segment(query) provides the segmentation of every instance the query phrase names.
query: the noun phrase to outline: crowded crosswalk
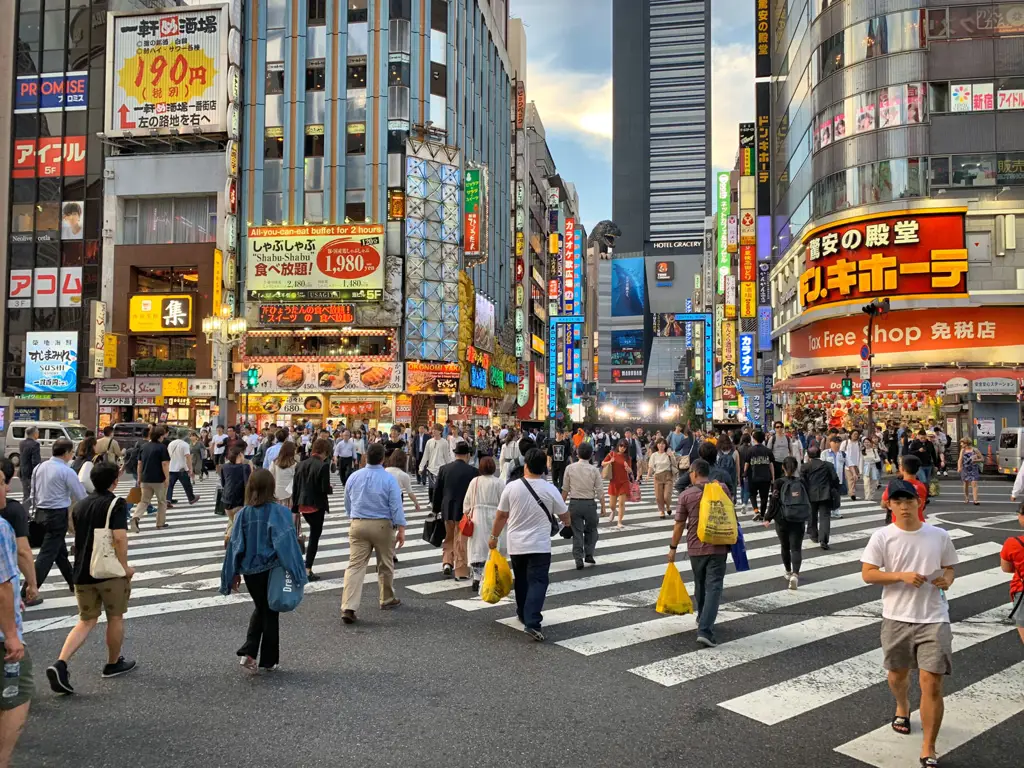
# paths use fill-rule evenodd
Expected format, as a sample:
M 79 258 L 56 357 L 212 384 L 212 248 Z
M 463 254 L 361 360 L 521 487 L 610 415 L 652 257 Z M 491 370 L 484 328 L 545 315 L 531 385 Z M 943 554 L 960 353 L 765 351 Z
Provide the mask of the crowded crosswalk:
M 672 521 L 661 519 L 648 493 L 641 502 L 629 505 L 623 530 L 602 524 L 596 565 L 577 571 L 567 539 L 555 538 L 543 624 L 555 654 L 568 653 L 607 668 L 609 659 L 625 660 L 617 665 L 640 680 L 668 689 L 725 677 L 732 695 L 716 705 L 767 727 L 809 716 L 884 683 L 877 637 L 882 612 L 877 589 L 863 584 L 859 560 L 868 537 L 882 522 L 876 502 L 847 501 L 832 525 L 831 548 L 827 553 L 807 541 L 799 590 L 788 589 L 779 560 L 777 535 L 745 515 L 742 520 L 750 570 L 728 573 L 718 623 L 722 628 L 722 642 L 712 651 L 699 651 L 692 641 L 696 629 L 693 615 L 665 616 L 654 613 Z M 224 519 L 213 514 L 217 483 L 213 476 L 196 484 L 200 499 L 194 504 L 179 502 L 167 517 L 171 527 L 157 532 L 151 516 L 143 518 L 141 533 L 130 535 L 130 559 L 137 571 L 132 586 L 130 619 L 247 603 L 245 591 L 225 597 L 217 594 L 223 557 Z M 1006 619 L 1006 575 L 999 571 L 999 544 L 978 537 L 979 527 L 940 523 L 955 542 L 961 564 L 949 596 L 955 658 L 986 653 L 986 644 L 1015 631 Z M 441 578 L 439 551 L 418 538 L 427 510 L 426 488 L 414 486 L 415 499 L 404 500 L 409 523 L 409 541 L 400 552 L 395 586 L 409 597 L 444 603 L 472 622 L 493 622 L 499 631 L 521 630 L 511 596 L 492 606 L 471 593 L 468 582 Z M 947 727 L 942 734 L 944 752 L 982 737 L 986 731 L 1024 711 L 1024 661 L 979 679 L 959 680 L 947 699 Z M 306 586 L 306 593 L 339 593 L 348 559 L 348 520 L 340 511 L 344 491 L 334 476 L 334 513 L 328 515 L 316 566 L 323 580 Z M 886 726 L 833 746 L 839 753 L 880 768 L 904 764 L 903 753 L 917 748 Z M 25 612 L 26 633 L 70 628 L 75 622 L 75 600 L 57 578 L 42 586 L 43 603 Z M 849 637 L 864 646 L 842 659 L 826 652 L 827 664 L 786 663 L 797 650 L 818 646 L 850 648 Z M 683 559 L 677 564 L 685 580 L 690 564 Z

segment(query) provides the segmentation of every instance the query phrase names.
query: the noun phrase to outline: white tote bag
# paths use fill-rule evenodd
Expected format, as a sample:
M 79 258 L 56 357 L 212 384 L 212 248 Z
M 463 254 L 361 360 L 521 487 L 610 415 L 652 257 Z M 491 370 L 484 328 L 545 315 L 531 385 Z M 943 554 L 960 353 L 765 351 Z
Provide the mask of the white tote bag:
M 126 572 L 118 559 L 114 548 L 113 533 L 110 527 L 110 516 L 117 501 L 116 497 L 111 502 L 108 508 L 104 528 L 93 530 L 93 548 L 90 563 L 90 575 L 96 579 L 104 579 L 124 577 Z

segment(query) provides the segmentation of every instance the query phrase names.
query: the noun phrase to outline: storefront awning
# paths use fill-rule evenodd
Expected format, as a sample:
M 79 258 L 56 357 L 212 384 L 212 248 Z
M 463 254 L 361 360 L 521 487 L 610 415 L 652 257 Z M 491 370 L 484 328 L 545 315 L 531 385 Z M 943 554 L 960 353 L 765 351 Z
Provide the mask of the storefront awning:
M 943 388 L 948 380 L 955 378 L 963 378 L 969 380 L 998 377 L 1005 378 L 1024 378 L 1024 368 L 1001 368 L 992 366 L 972 369 L 960 369 L 940 368 L 897 371 L 877 371 L 872 379 L 873 391 L 932 390 Z M 851 374 L 821 374 L 799 377 L 794 377 L 774 383 L 774 392 L 840 392 L 842 378 L 854 378 L 855 389 L 859 389 L 859 380 L 855 371 Z

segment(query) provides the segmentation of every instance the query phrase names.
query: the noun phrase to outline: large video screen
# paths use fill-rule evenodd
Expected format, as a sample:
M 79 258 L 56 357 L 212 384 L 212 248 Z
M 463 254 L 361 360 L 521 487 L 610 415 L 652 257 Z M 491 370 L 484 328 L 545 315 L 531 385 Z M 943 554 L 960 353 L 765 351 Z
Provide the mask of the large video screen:
M 645 261 L 643 257 L 614 259 L 611 264 L 612 274 L 611 286 L 612 292 L 611 303 L 612 315 L 617 317 L 643 315 L 645 310 Z
M 611 366 L 644 366 L 644 334 L 642 330 L 611 331 Z

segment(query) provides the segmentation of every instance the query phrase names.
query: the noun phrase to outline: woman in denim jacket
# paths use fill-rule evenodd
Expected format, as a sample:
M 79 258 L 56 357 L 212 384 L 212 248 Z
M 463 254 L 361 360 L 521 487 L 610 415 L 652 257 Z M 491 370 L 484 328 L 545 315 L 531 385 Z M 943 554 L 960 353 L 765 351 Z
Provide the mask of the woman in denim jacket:
M 271 569 L 281 564 L 288 572 L 298 587 L 308 583 L 290 509 L 274 502 L 275 482 L 273 475 L 268 470 L 256 469 L 246 485 L 246 505 L 236 516 L 222 570 L 220 593 L 227 596 L 243 577 L 254 604 L 254 610 L 249 622 L 246 641 L 236 653 L 242 666 L 251 671 L 277 669 L 279 660 L 279 614 L 268 607 L 268 588 Z

